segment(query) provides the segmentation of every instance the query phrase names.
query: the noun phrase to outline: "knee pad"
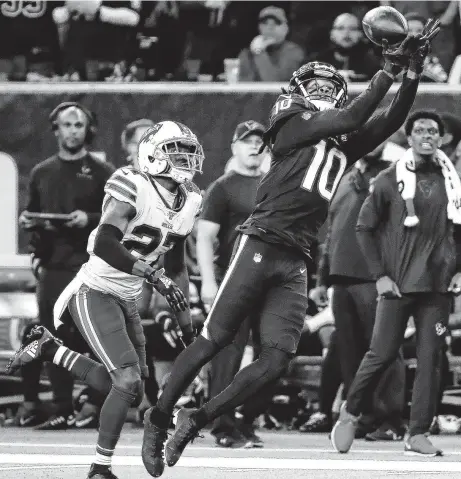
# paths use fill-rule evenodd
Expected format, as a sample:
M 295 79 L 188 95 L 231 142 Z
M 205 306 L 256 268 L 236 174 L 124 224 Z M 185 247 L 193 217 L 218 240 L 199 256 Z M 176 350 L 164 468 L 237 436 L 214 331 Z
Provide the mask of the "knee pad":
M 119 387 L 120 386 L 113 385 L 112 388 L 118 395 L 122 397 L 124 401 L 134 407 L 137 407 L 142 399 L 142 387 L 140 388 L 136 386 L 132 389 L 127 389 Z M 141 396 L 141 398 L 138 397 Z

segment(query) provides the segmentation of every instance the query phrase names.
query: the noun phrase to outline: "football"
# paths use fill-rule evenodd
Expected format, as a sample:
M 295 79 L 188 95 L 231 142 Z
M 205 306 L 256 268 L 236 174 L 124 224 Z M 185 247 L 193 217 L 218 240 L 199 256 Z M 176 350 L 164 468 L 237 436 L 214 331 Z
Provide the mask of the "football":
M 404 16 L 394 8 L 389 6 L 380 6 L 367 12 L 362 21 L 363 30 L 368 39 L 377 45 L 383 46 L 383 40 L 387 41 L 389 46 L 398 46 L 406 37 L 408 33 L 408 25 Z

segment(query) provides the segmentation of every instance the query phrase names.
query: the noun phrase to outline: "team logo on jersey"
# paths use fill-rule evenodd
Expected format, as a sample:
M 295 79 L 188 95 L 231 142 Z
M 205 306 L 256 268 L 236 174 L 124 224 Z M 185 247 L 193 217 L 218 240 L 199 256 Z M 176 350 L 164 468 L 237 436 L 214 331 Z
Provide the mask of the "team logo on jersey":
M 434 183 L 430 180 L 422 180 L 418 181 L 418 187 L 421 192 L 422 192 L 423 196 L 427 199 L 431 196 Z
M 84 164 L 81 169 L 80 173 L 77 175 L 89 178 L 91 177 L 92 170 L 91 169 L 89 166 Z
M 438 336 L 442 336 L 447 330 L 446 326 L 445 326 L 440 322 L 439 322 L 435 324 L 435 329 L 437 337 Z
M 173 229 L 173 225 L 172 224 L 167 222 L 163 222 L 162 224 L 162 228 L 163 227 L 167 229 Z
M 307 111 L 303 113 L 302 113 L 301 117 L 303 118 L 301 119 L 308 120 L 312 117 L 312 113 L 311 113 Z
M 262 255 L 259 253 L 255 253 L 254 258 L 253 256 L 253 261 L 256 263 L 260 263 L 262 259 Z

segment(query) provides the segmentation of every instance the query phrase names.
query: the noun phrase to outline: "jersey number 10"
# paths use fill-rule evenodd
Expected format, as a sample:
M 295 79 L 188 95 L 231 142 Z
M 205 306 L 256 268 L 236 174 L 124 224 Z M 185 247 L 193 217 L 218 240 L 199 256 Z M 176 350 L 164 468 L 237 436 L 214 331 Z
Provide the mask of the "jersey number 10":
M 315 154 L 305 174 L 301 187 L 312 192 L 316 182 L 319 194 L 328 201 L 330 201 L 347 166 L 347 159 L 344 153 L 334 147 L 326 150 L 326 141 L 322 139 L 315 147 Z M 329 182 L 331 174 L 335 175 L 333 180 Z

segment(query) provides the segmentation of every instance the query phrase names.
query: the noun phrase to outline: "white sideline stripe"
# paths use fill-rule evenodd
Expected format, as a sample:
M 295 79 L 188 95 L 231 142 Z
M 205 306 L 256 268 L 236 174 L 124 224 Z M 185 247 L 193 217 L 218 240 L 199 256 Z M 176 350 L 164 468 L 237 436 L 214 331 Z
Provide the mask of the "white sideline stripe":
M 295 459 L 291 458 L 283 459 L 252 457 L 239 458 L 193 457 L 183 457 L 175 467 L 231 469 L 299 470 L 378 471 L 417 472 L 461 472 L 461 462 L 415 461 L 387 461 L 365 460 L 331 460 Z M 94 460 L 94 455 L 60 455 L 38 454 L 0 454 L 0 464 L 29 465 L 88 465 Z M 113 465 L 128 466 L 142 466 L 142 458 L 138 456 L 114 456 Z
M 57 469 L 70 468 L 88 468 L 88 465 L 63 465 L 41 466 L 32 466 L 28 465 L 26 466 L 22 465 L 24 466 L 1 467 L 0 465 L 0 471 L 25 470 L 23 469 L 32 470 Z
M 40 443 L 0 442 L 0 447 L 13 448 L 23 448 L 21 447 L 36 448 L 69 449 L 94 449 L 94 444 L 66 444 Z M 308 453 L 328 453 L 337 454 L 333 448 L 314 448 L 310 447 L 300 448 L 269 448 L 265 447 L 258 450 L 261 453 L 291 453 L 295 452 Z M 403 454 L 403 447 L 401 441 L 398 448 L 392 449 L 351 449 L 348 454 L 349 458 L 353 454 Z M 224 452 L 226 450 L 215 447 L 188 446 L 186 450 L 185 454 L 192 451 L 201 451 L 206 452 L 211 451 L 215 452 L 220 451 Z M 135 445 L 124 445 L 118 444 L 116 450 L 141 450 L 141 444 Z M 443 448 L 444 456 L 461 456 L 461 451 L 457 450 L 451 451 Z M 247 454 L 254 451 L 252 449 L 236 448 L 228 449 L 234 453 L 242 453 Z
M 240 257 L 244 247 L 248 239 L 248 235 L 242 235 L 234 257 L 231 262 L 219 287 L 209 312 L 208 311 L 207 317 L 203 325 L 201 335 L 207 339 L 210 339 L 207 329 L 211 319 L 216 306 L 228 282 L 231 277 L 233 272 Z

